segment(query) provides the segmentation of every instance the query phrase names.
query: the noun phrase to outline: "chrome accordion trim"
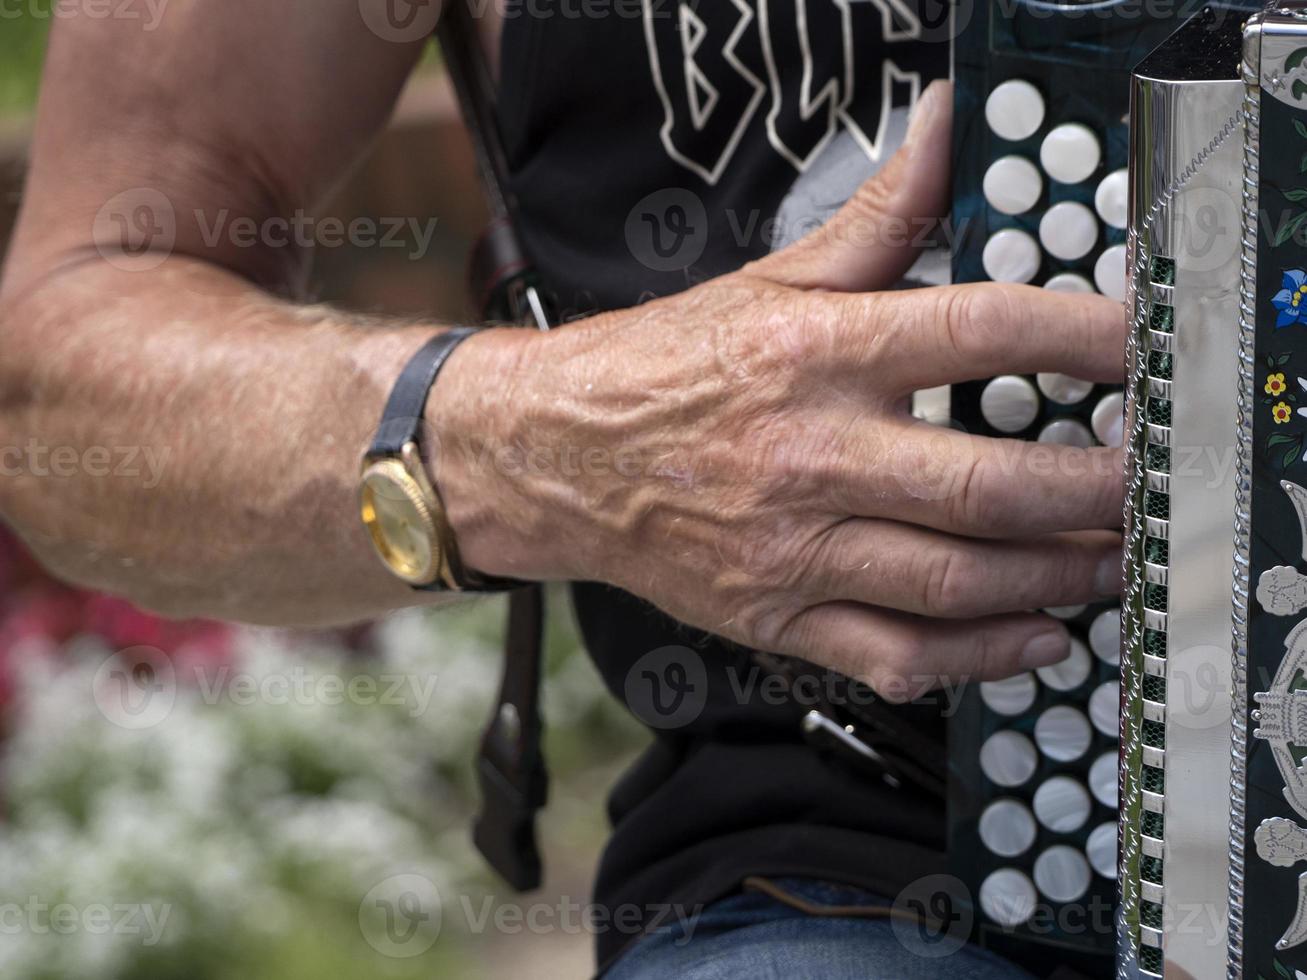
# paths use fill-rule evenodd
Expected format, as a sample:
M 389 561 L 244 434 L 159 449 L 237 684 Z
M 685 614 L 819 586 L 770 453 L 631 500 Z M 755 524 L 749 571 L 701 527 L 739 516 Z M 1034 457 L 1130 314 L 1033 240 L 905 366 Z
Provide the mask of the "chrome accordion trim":
M 1130 254 L 1127 300 L 1133 328 L 1127 335 L 1126 489 L 1122 616 L 1122 707 L 1119 757 L 1121 822 L 1119 864 L 1121 943 L 1116 974 L 1122 980 L 1163 976 L 1165 936 L 1161 920 L 1165 907 L 1165 830 L 1166 658 L 1150 651 L 1159 633 L 1167 643 L 1171 552 L 1170 503 L 1172 461 L 1169 457 L 1172 426 L 1150 418 L 1150 399 L 1165 399 L 1170 407 L 1177 357 L 1174 275 L 1159 274 L 1155 259 L 1174 264 L 1174 256 L 1154 256 L 1155 227 L 1179 192 L 1194 178 L 1211 155 L 1243 127 L 1243 110 L 1231 115 L 1209 143 L 1205 144 L 1150 202 L 1140 220 L 1131 220 L 1127 246 Z M 1157 502 L 1166 497 L 1166 515 L 1149 514 L 1149 502 Z M 1149 549 L 1166 542 L 1167 553 L 1159 556 Z M 1165 377 L 1158 377 L 1153 368 L 1165 364 Z M 1160 321 L 1153 316 L 1159 306 L 1167 310 Z
M 1239 289 L 1239 329 L 1236 458 L 1236 497 L 1234 535 L 1233 614 L 1232 636 L 1231 795 L 1229 834 L 1229 881 L 1227 975 L 1232 980 L 1240 980 L 1243 973 L 1244 849 L 1246 786 L 1247 647 L 1248 643 L 1250 516 L 1253 407 L 1256 403 L 1254 374 L 1256 266 L 1257 261 L 1260 98 L 1260 33 L 1265 14 L 1255 14 L 1245 27 L 1241 73 L 1245 88 L 1242 112 L 1244 127 L 1241 209 L 1242 213 Z

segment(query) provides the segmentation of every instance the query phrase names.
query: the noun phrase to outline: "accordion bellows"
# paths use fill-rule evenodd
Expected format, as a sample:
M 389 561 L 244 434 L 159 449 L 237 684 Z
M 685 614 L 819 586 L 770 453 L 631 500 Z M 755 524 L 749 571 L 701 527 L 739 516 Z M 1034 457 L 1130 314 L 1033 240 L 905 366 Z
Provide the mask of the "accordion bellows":
M 1136 69 L 1132 90 L 1128 311 L 1134 324 L 1128 341 L 1126 575 L 1123 603 L 1118 974 L 1122 976 L 1293 978 L 1307 969 L 1307 646 L 1307 470 L 1307 64 L 1307 5 L 1283 5 L 1249 18 L 1216 7 L 1191 20 Z

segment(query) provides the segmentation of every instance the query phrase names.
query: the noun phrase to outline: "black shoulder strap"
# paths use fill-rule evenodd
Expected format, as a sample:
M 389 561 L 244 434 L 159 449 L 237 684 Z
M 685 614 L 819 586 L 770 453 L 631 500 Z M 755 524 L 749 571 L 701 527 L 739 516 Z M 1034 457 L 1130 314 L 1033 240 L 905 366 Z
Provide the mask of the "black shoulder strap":
M 545 594 L 541 585 L 529 585 L 510 593 L 503 673 L 498 701 L 482 739 L 477 767 L 482 804 L 473 829 L 474 842 L 487 861 L 514 889 L 525 892 L 540 886 L 542 865 L 537 842 L 536 816 L 547 800 L 548 776 L 541 749 L 540 696 Z M 472 289 L 481 302 L 484 320 L 532 324 L 545 331 L 550 327 L 531 269 L 514 229 L 514 203 L 507 186 L 505 158 L 495 116 L 493 87 L 470 11 L 462 0 L 447 4 L 436 34 L 474 146 L 482 186 L 492 217 L 491 231 L 477 248 L 473 269 L 485 269 Z

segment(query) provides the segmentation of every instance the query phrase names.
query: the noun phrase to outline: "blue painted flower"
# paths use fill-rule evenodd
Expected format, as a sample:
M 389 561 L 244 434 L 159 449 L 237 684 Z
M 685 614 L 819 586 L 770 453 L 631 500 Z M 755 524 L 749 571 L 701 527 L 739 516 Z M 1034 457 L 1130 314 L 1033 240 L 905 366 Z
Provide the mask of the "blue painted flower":
M 1272 304 L 1279 313 L 1275 325 L 1277 329 L 1299 322 L 1307 312 L 1307 273 L 1300 269 L 1295 269 L 1284 272 L 1282 288 L 1272 299 Z

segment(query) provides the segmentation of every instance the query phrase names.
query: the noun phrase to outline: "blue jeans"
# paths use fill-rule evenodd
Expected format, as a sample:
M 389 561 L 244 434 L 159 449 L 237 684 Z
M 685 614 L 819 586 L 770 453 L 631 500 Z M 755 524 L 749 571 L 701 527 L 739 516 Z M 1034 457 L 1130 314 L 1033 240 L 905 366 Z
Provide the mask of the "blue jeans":
M 773 879 L 770 885 L 806 910 L 768 894 L 749 890 L 710 905 L 685 925 L 668 926 L 645 937 L 623 955 L 604 976 L 604 980 L 892 980 L 1024 980 L 1031 980 L 1027 972 L 987 951 L 968 945 L 933 948 L 917 940 L 914 924 L 886 917 L 890 902 L 860 889 L 810 879 Z

